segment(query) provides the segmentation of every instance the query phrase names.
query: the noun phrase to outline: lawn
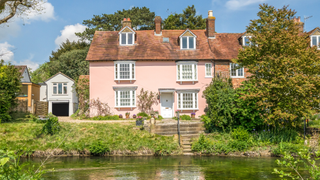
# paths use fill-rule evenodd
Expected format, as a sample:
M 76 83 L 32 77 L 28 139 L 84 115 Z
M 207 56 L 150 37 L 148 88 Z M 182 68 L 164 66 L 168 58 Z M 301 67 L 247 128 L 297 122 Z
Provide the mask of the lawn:
M 174 151 L 180 151 L 178 143 L 173 137 L 166 137 L 152 134 L 137 127 L 133 124 L 125 125 L 120 124 L 84 123 L 67 123 L 59 122 L 62 128 L 57 134 L 51 135 L 39 135 L 44 124 L 40 123 L 30 122 L 28 118 L 17 118 L 14 122 L 0 124 L 0 149 L 8 150 L 21 151 L 21 150 L 31 155 L 34 151 L 43 151 L 53 149 L 61 149 L 66 152 L 75 151 L 87 151 L 92 144 L 99 141 L 109 146 L 110 150 L 125 150 L 134 151 L 147 149 L 157 153 L 171 153 Z

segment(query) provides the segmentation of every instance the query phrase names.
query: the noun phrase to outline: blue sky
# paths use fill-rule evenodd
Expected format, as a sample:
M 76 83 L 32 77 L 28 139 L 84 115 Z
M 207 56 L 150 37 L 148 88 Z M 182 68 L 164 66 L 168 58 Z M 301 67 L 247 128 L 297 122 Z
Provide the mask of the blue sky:
M 34 70 L 41 64 L 49 60 L 50 53 L 57 49 L 60 43 L 67 39 L 78 40 L 74 33 L 75 32 L 83 31 L 86 27 L 82 25 L 83 20 L 90 19 L 93 15 L 112 14 L 117 10 L 128 9 L 134 6 L 143 7 L 144 5 L 163 19 L 173 12 L 181 13 L 187 6 L 195 5 L 198 14 L 206 18 L 208 10 L 213 10 L 213 13 L 216 18 L 216 31 L 221 33 L 224 32 L 234 33 L 239 32 L 244 32 L 251 19 L 257 19 L 256 15 L 259 10 L 258 5 L 265 2 L 278 8 L 289 4 L 289 8 L 297 10 L 297 16 L 301 16 L 302 22 L 304 16 L 314 16 L 308 20 L 305 27 L 307 31 L 320 26 L 320 0 L 224 0 L 203 0 L 199 1 L 183 0 L 160 0 L 156 1 L 144 0 L 126 0 L 118 1 L 96 0 L 79 0 L 49 0 L 42 5 L 45 9 L 43 13 L 39 14 L 32 12 L 27 16 L 17 17 L 13 19 L 8 23 L 0 26 L 0 54 L 5 54 L 0 57 L 6 61 L 10 61 L 14 64 L 28 65 Z

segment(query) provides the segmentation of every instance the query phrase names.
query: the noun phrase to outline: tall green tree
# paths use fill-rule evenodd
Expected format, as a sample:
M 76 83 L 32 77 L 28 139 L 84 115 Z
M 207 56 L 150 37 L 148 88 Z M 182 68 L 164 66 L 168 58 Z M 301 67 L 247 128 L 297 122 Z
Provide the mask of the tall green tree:
M 21 76 L 19 70 L 9 63 L 10 64 L 6 64 L 2 59 L 0 62 L 0 122 L 2 121 L 3 122 L 11 120 L 11 117 L 9 113 L 11 109 L 15 107 L 17 105 L 16 102 L 16 98 L 20 91 L 21 84 L 20 80 Z
M 206 19 L 201 17 L 203 16 L 201 15 L 196 15 L 196 10 L 193 4 L 192 6 L 188 6 L 184 11 L 183 9 L 183 13 L 179 14 L 175 13 L 170 15 L 165 19 L 163 23 L 164 25 L 164 29 L 187 29 L 185 28 L 194 29 L 205 29 L 206 27 Z
M 247 33 L 252 35 L 251 41 L 254 45 L 240 50 L 237 59 L 232 61 L 248 68 L 248 70 L 252 75 L 248 78 L 255 87 L 251 92 L 243 97 L 249 99 L 253 98 L 260 109 L 265 111 L 262 115 L 270 125 L 288 125 L 295 126 L 299 117 L 305 117 L 309 115 L 313 109 L 318 109 L 320 102 L 319 93 L 320 95 L 320 52 L 314 47 L 310 48 L 310 40 L 307 34 L 299 31 L 297 24 L 292 20 L 296 12 L 285 6 L 279 10 L 274 7 L 263 3 L 258 14 L 259 19 L 253 20 L 247 28 Z
M 146 7 L 134 7 L 132 8 L 127 10 L 123 9 L 122 11 L 119 10 L 113 14 L 108 14 L 96 15 L 91 19 L 82 21 L 84 25 L 88 26 L 84 32 L 80 33 L 75 33 L 83 40 L 89 40 L 91 41 L 96 30 L 97 31 L 119 31 L 122 27 L 121 21 L 125 18 L 130 18 L 132 23 L 132 28 L 136 30 L 147 30 L 154 29 L 154 22 L 155 14 L 154 12 L 150 12 L 150 9 Z
M 83 41 L 71 42 L 68 39 L 66 42 L 62 43 L 57 51 L 52 51 L 50 58 L 49 56 L 50 61 L 43 64 L 37 69 L 31 73 L 32 82 L 37 83 L 43 82 L 56 73 L 61 72 L 76 80 L 81 75 L 87 75 L 88 73 L 89 63 L 85 61 L 87 53 L 89 48 L 89 44 Z

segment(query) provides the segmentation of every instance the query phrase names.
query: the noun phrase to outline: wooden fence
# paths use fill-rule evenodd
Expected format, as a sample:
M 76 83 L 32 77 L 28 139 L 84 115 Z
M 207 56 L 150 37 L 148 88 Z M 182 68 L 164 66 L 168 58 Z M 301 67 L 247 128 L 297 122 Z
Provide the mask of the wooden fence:
M 18 104 L 14 109 L 13 107 L 12 111 L 27 112 L 29 112 L 28 109 L 28 100 L 26 99 L 24 100 L 23 98 L 22 100 L 18 100 L 17 104 Z
M 35 113 L 36 115 L 40 115 L 43 116 L 48 114 L 48 102 L 36 101 L 35 104 Z

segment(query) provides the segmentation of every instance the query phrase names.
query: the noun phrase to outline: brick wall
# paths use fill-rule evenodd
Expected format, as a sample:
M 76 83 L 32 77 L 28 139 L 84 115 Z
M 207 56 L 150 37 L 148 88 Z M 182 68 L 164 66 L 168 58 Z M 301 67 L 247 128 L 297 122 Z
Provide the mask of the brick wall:
M 215 63 L 215 67 L 216 75 L 221 75 L 225 77 L 230 77 L 230 62 L 232 61 L 216 61 Z M 245 72 L 245 78 L 232 78 L 232 83 L 234 88 L 236 88 L 240 86 L 242 82 L 246 80 L 250 73 L 249 74 L 248 69 L 245 68 L 244 70 Z

